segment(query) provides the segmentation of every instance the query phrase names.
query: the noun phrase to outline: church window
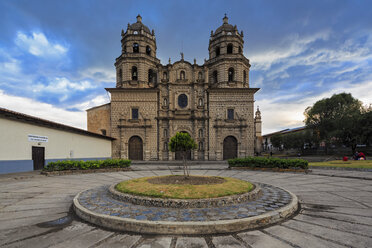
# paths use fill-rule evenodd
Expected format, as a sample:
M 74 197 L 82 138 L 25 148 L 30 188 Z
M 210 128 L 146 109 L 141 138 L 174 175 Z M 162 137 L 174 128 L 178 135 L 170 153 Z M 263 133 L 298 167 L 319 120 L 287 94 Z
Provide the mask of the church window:
M 247 79 L 247 74 L 245 70 L 243 72 L 243 82 L 246 83 Z
M 239 45 L 239 49 L 238 50 L 240 55 L 242 53 L 242 49 Z
M 218 72 L 217 71 L 213 71 L 213 83 L 217 83 L 218 81 Z
M 122 75 L 123 77 L 122 73 L 122 69 L 119 69 L 119 76 L 118 74 L 119 78 L 119 82 L 122 82 Z
M 154 78 L 154 73 L 152 69 L 149 69 L 148 72 L 148 82 L 151 83 L 152 83 L 154 79 L 153 76 Z
M 136 35 L 138 34 L 138 31 L 134 31 L 133 34 Z
M 146 46 L 146 54 L 151 56 L 151 50 L 150 46 Z
M 132 119 L 134 120 L 138 120 L 139 116 L 139 112 L 138 108 L 132 108 Z
M 123 51 L 125 54 L 127 51 L 127 50 L 126 46 L 124 46 Z
M 132 69 L 132 80 L 138 80 L 138 78 L 137 67 L 133 66 Z
M 218 57 L 220 54 L 220 47 L 216 47 L 215 52 L 216 53 L 216 57 Z
M 168 130 L 166 129 L 165 128 L 163 134 L 165 139 L 166 138 L 168 137 Z
M 167 72 L 163 72 L 163 78 L 165 81 L 168 77 L 168 76 Z
M 178 101 L 178 105 L 182 108 L 183 108 L 187 107 L 188 103 L 188 99 L 187 95 L 183 94 L 181 94 L 180 96 L 179 94 Z
M 232 35 L 232 33 L 231 32 L 227 32 L 227 35 Z
M 233 52 L 233 46 L 230 42 L 227 46 L 227 52 L 228 54 L 232 54 Z
M 204 147 L 203 142 L 199 142 L 199 148 L 198 146 L 199 150 L 199 151 L 203 151 L 204 149 Z
M 204 134 L 203 133 L 203 129 L 199 129 L 199 138 L 203 138 Z
M 134 43 L 133 46 L 133 53 L 139 53 L 139 44 L 138 43 Z
M 229 120 L 233 120 L 234 118 L 234 109 L 228 109 L 227 112 L 227 119 Z
M 185 80 L 185 71 L 182 70 L 180 73 L 180 78 L 181 80 Z
M 228 81 L 234 81 L 234 69 L 233 68 L 229 68 L 228 73 Z
M 203 99 L 201 98 L 199 98 L 198 104 L 200 107 L 203 106 Z
M 198 75 L 198 79 L 201 80 L 203 79 L 203 75 L 202 72 L 199 72 Z

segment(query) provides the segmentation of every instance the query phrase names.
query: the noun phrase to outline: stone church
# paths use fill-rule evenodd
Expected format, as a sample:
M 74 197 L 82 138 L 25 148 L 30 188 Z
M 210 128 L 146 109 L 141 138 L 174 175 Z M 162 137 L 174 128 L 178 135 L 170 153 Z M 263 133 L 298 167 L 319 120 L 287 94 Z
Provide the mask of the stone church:
M 156 55 L 157 50 L 155 33 L 142 23 L 142 18 L 138 14 L 136 23 L 128 24 L 126 31 L 122 30 L 121 37 L 122 52 L 115 62 L 117 79 L 115 88 L 105 88 L 111 94 L 111 102 L 87 110 L 88 122 L 88 130 L 116 138 L 112 143 L 112 157 L 136 160 L 175 160 L 180 159 L 180 155 L 169 151 L 168 146 L 171 137 L 178 132 L 188 132 L 198 145 L 198 149 L 193 151 L 188 155 L 190 160 L 223 160 L 236 157 L 252 156 L 261 149 L 261 117 L 258 108 L 254 116 L 254 95 L 259 89 L 250 87 L 249 78 L 250 62 L 243 54 L 243 31 L 239 32 L 237 27 L 228 23 L 228 18 L 224 16 L 222 25 L 215 30 L 211 32 L 209 43 L 209 59 L 204 61 L 202 65 L 197 64 L 195 58 L 193 63 L 185 61 L 182 53 L 179 61 L 162 65 Z

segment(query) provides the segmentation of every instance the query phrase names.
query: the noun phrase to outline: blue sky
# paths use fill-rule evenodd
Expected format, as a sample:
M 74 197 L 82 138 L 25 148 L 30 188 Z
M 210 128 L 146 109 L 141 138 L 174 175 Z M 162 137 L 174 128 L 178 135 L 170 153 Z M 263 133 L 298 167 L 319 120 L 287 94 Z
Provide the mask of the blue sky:
M 261 1 L 133 1 L 93 0 L 41 1 L 1 0 L 0 8 L 0 106 L 28 114 L 86 129 L 86 109 L 110 101 L 104 87 L 115 87 L 115 73 L 114 62 L 121 52 L 120 38 L 121 29 L 126 29 L 128 23 L 135 23 L 137 14 L 141 14 L 144 24 L 155 31 L 157 42 L 157 55 L 163 64 L 167 63 L 169 56 L 173 62 L 179 60 L 181 50 L 188 61 L 196 60 L 199 65 L 208 57 L 208 45 L 210 33 L 221 25 L 224 12 L 229 16 L 229 22 L 244 32 L 244 54 L 251 62 L 250 86 L 262 88 L 256 95 L 256 105 L 260 106 L 263 119 L 263 133 L 303 125 L 303 113 L 306 107 L 325 97 L 330 97 L 333 93 L 347 92 L 359 99 L 366 105 L 372 103 L 372 1 L 323 0 L 319 1 L 282 0 Z

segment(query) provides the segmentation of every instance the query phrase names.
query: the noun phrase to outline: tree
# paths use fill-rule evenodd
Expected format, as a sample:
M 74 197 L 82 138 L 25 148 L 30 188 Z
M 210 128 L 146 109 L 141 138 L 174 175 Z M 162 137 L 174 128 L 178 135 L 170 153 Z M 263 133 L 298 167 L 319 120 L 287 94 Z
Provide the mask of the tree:
M 282 136 L 280 134 L 277 134 L 273 135 L 270 139 L 271 143 L 273 147 L 278 148 L 280 149 L 282 145 Z
M 176 135 L 171 138 L 169 145 L 169 150 L 173 152 L 181 152 L 183 160 L 184 175 L 187 177 L 189 176 L 189 169 L 187 165 L 186 158 L 187 152 L 188 152 L 197 148 L 197 144 L 195 142 L 188 133 L 185 133 L 177 132 Z
M 328 147 L 331 143 L 331 140 L 342 143 L 345 145 L 351 146 L 353 152 L 355 152 L 358 134 L 359 132 L 357 123 L 361 116 L 362 104 L 359 100 L 353 98 L 351 94 L 343 93 L 339 94 L 335 94 L 330 98 L 326 98 L 318 101 L 311 107 L 306 108 L 305 113 L 305 122 L 307 127 L 313 129 L 317 134 L 319 139 L 325 143 L 325 149 L 327 154 Z

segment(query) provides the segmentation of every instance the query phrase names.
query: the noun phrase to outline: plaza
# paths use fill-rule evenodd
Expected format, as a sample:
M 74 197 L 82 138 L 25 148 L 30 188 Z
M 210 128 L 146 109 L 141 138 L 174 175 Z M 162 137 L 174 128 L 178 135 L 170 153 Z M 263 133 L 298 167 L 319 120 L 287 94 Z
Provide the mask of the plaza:
M 372 243 L 372 173 L 363 171 L 329 170 L 314 169 L 309 173 L 275 173 L 271 172 L 231 170 L 223 162 L 195 163 L 191 165 L 191 175 L 210 175 L 225 176 L 267 184 L 286 189 L 296 195 L 300 203 L 299 212 L 291 219 L 261 229 L 215 235 L 145 235 L 138 233 L 117 232 L 101 228 L 83 221 L 71 212 L 72 200 L 79 192 L 125 180 L 147 176 L 183 174 L 180 166 L 169 163 L 134 163 L 131 171 L 107 173 L 82 174 L 46 177 L 36 172 L 7 174 L 0 177 L 0 205 L 0 246 L 5 247 L 370 247 Z

